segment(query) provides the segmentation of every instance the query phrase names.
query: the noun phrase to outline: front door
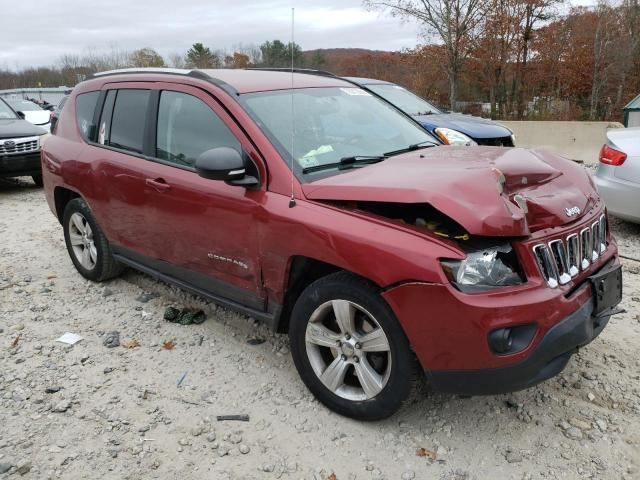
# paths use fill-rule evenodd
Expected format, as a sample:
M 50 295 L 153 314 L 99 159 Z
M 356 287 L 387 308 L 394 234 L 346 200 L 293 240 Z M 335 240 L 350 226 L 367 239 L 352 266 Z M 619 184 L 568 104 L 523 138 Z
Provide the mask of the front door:
M 195 171 L 194 164 L 200 154 L 212 148 L 231 147 L 242 153 L 257 155 L 250 143 L 228 115 L 211 95 L 196 88 L 177 84 L 163 84 L 158 87 L 157 119 L 154 138 L 155 149 L 153 159 L 148 160 L 150 169 L 145 180 L 146 224 L 151 226 L 151 248 L 156 254 L 156 268 L 199 288 L 224 298 L 258 310 L 266 309 L 265 296 L 262 290 L 256 221 L 264 193 L 263 189 L 255 191 L 200 177 Z

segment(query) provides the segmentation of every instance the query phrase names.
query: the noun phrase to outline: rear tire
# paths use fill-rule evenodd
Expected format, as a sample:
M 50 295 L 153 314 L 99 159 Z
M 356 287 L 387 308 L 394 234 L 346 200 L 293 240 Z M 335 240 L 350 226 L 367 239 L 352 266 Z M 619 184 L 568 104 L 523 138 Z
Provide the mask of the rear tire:
M 80 198 L 75 198 L 66 205 L 63 216 L 63 225 L 65 241 L 68 252 L 74 265 L 80 274 L 91 281 L 100 282 L 118 276 L 124 268 L 114 258 L 107 239 L 101 230 L 85 201 Z
M 32 175 L 32 179 L 36 186 L 41 187 L 43 187 L 43 178 L 42 174 L 38 174 L 40 175 Z
M 379 289 L 370 282 L 345 272 L 339 272 L 315 281 L 302 292 L 293 309 L 289 333 L 293 360 L 304 383 L 320 402 L 339 414 L 359 420 L 376 420 L 389 417 L 399 409 L 410 393 L 416 365 L 409 343 L 392 310 L 380 295 Z

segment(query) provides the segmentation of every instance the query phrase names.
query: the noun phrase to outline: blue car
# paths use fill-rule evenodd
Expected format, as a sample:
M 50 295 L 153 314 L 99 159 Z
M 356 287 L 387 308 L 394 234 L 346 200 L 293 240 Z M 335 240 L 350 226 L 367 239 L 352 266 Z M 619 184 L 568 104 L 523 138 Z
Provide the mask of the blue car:
M 472 116 L 455 113 L 445 113 L 403 87 L 389 82 L 374 79 L 355 77 L 345 77 L 345 79 L 354 83 L 387 101 L 414 118 L 429 132 L 448 145 L 477 145 L 515 147 L 515 139 L 512 131 L 506 127 L 490 120 Z

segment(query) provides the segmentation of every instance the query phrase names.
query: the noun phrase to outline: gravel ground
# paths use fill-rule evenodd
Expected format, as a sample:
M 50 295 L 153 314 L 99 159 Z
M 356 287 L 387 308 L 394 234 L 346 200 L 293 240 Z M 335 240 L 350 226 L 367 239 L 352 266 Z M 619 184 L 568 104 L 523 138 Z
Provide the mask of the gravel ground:
M 287 337 L 271 334 L 252 319 L 231 312 L 133 271 L 102 285 L 86 281 L 74 270 L 65 248 L 61 228 L 48 209 L 42 191 L 26 181 L 0 182 L 0 478 L 237 479 L 571 479 L 575 478 L 624 479 L 640 478 L 640 263 L 625 260 L 625 314 L 614 317 L 601 336 L 573 358 L 563 374 L 535 388 L 509 395 L 466 398 L 435 394 L 423 386 L 410 404 L 389 420 L 364 424 L 337 416 L 315 401 L 300 381 L 289 354 Z M 203 308 L 208 318 L 204 324 L 184 326 L 163 321 L 163 311 L 167 306 Z M 614 221 L 622 254 L 640 258 L 640 226 Z M 65 332 L 80 334 L 84 339 L 71 347 L 55 341 Z M 222 414 L 249 414 L 250 422 L 215 421 Z M 111 332 L 119 332 L 121 346 L 106 346 Z M 163 348 L 169 340 L 175 348 Z

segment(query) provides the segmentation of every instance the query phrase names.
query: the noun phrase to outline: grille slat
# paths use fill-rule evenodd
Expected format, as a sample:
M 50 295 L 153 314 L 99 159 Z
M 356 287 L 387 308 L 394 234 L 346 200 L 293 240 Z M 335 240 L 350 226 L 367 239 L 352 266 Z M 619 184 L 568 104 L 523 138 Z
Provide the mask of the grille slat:
M 39 151 L 39 137 L 25 137 L 27 138 L 5 139 L 0 140 L 0 155 L 10 155 L 35 152 Z
M 538 244 L 533 247 L 534 256 L 540 271 L 544 279 L 551 288 L 569 283 L 573 277 L 577 276 L 581 270 L 585 272 L 607 249 L 607 220 L 604 214 L 590 226 L 583 229 L 578 233 L 572 233 L 564 239 L 555 239 L 546 244 Z

